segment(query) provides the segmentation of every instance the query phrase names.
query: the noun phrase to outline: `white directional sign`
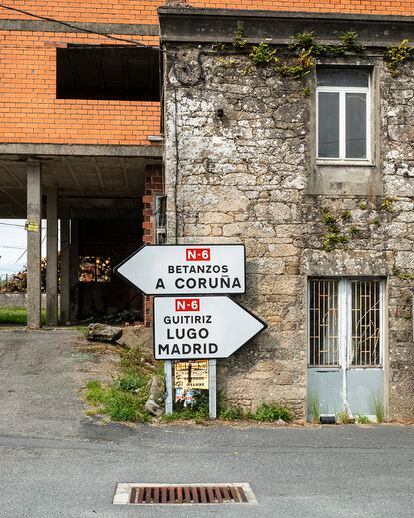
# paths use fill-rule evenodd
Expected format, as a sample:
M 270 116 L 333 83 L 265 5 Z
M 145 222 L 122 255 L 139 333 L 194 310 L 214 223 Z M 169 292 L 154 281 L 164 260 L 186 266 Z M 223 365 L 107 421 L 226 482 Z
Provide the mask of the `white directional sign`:
M 265 323 L 226 296 L 210 297 L 155 297 L 154 302 L 154 348 L 155 358 L 159 360 L 224 358 L 229 356 L 266 327 Z
M 212 294 L 233 294 L 245 292 L 245 251 L 243 245 L 146 245 L 115 268 L 116 272 L 132 283 L 147 295 Z

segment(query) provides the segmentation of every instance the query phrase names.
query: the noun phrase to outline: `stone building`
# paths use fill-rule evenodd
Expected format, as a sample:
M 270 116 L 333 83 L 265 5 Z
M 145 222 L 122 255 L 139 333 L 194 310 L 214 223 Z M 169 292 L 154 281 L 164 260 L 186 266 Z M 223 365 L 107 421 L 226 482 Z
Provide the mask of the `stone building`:
M 28 326 L 40 327 L 42 217 L 47 219 L 47 323 L 54 326 L 58 319 L 58 219 L 61 227 L 61 325 L 92 314 L 134 308 L 151 324 L 151 302 L 111 273 L 111 268 L 141 245 L 165 241 L 163 209 L 167 198 L 167 238 L 170 243 L 244 243 L 247 253 L 248 291 L 238 300 L 269 323 L 266 332 L 220 365 L 219 382 L 228 401 L 253 409 L 262 399 L 289 403 L 300 416 L 313 408 L 328 414 L 350 405 L 354 413 L 373 414 L 375 405 L 383 407 L 388 418 L 412 418 L 414 412 L 412 312 L 413 256 L 413 74 L 412 51 L 400 41 L 413 36 L 414 1 L 386 0 L 278 0 L 254 2 L 250 0 L 94 0 L 73 2 L 16 0 L 0 6 L 0 44 L 2 67 L 0 86 L 0 218 L 27 218 L 28 228 Z M 297 34 L 303 35 L 289 48 L 289 40 Z M 323 46 L 311 45 L 309 33 Z
M 261 400 L 275 400 L 292 406 L 297 415 L 332 414 L 347 408 L 354 414 L 380 416 L 382 410 L 389 419 L 411 419 L 414 414 L 412 288 L 414 280 L 414 74 L 413 51 L 400 41 L 414 38 L 414 24 L 409 17 L 365 16 L 201 9 L 159 8 L 164 62 L 164 159 L 169 242 L 187 243 L 243 243 L 247 251 L 247 293 L 236 299 L 268 323 L 266 331 L 219 366 L 218 382 L 228 402 L 253 410 Z

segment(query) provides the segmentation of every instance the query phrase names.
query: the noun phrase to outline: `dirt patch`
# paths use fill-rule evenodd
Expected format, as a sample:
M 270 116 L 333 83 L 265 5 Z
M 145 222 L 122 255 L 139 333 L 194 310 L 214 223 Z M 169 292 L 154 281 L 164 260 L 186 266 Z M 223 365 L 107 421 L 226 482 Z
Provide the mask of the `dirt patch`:
M 120 354 L 127 348 L 133 350 L 138 347 L 143 356 L 143 362 L 152 352 L 152 329 L 141 326 L 127 326 L 123 328 L 123 334 L 118 343 L 109 343 L 89 341 L 84 337 L 81 336 L 72 342 L 72 356 L 76 363 L 76 371 L 81 374 L 83 385 L 87 380 L 94 379 L 101 380 L 104 384 L 109 383 L 119 375 L 121 371 L 121 361 Z

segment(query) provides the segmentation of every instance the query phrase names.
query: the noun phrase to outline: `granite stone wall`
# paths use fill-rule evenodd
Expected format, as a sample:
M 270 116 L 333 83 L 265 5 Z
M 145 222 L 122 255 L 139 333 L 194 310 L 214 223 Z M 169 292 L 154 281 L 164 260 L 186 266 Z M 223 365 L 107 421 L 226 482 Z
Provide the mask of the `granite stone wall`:
M 167 60 L 165 88 L 165 168 L 169 241 L 184 243 L 243 243 L 247 248 L 247 294 L 236 299 L 268 323 L 267 330 L 228 359 L 219 362 L 218 385 L 228 401 L 252 410 L 263 400 L 277 400 L 290 405 L 299 416 L 304 416 L 306 407 L 307 337 L 306 289 L 308 276 L 374 276 L 386 278 L 388 304 L 386 308 L 386 392 L 389 396 L 389 417 L 396 419 L 412 418 L 414 414 L 414 358 L 412 328 L 412 295 L 410 289 L 414 284 L 414 199 L 414 66 L 405 64 L 399 77 L 392 79 L 380 56 L 359 57 L 357 64 L 369 66 L 373 69 L 373 137 L 374 147 L 373 174 L 363 168 L 319 170 L 314 157 L 314 76 L 300 81 L 281 77 L 267 69 L 254 67 L 247 57 L 236 55 L 216 55 L 208 46 L 172 45 L 168 49 L 175 52 L 175 60 Z M 346 242 L 337 244 L 329 241 L 330 227 L 323 221 L 326 213 L 333 215 Z M 199 50 L 204 50 L 202 58 L 204 78 L 200 78 L 200 68 L 197 59 Z M 329 183 L 329 175 L 341 176 L 344 170 L 343 182 Z M 353 64 L 350 57 L 330 63 Z M 315 183 L 315 174 L 327 177 Z M 355 194 L 355 182 L 361 185 Z

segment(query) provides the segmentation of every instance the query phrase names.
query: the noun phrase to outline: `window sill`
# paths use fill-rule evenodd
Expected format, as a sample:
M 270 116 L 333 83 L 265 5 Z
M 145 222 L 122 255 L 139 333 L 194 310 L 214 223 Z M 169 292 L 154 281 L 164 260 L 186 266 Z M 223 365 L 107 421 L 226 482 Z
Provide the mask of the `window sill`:
M 368 160 L 364 161 L 352 160 L 341 160 L 321 159 L 316 159 L 316 166 L 329 166 L 352 167 L 375 167 L 375 164 Z

